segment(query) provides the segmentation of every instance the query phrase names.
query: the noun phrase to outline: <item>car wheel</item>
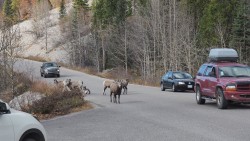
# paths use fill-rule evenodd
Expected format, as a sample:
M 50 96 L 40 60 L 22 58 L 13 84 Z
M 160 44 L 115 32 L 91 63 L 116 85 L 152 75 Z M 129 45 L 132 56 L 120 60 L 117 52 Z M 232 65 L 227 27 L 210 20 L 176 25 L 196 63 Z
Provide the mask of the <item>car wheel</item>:
M 47 78 L 46 74 L 44 72 L 43 77 L 46 78 Z
M 174 83 L 172 86 L 172 91 L 175 92 L 176 92 L 176 88 Z
M 202 94 L 201 93 L 200 88 L 198 85 L 196 88 L 196 100 L 197 104 L 205 104 L 205 102 L 206 100 L 202 98 Z
M 43 74 L 41 72 L 41 77 L 43 77 Z
M 160 87 L 161 85 L 161 91 L 165 91 L 165 89 L 163 85 L 163 83 L 161 83 Z
M 217 107 L 220 109 L 226 109 L 228 106 L 228 101 L 225 99 L 223 90 L 219 88 L 218 90 L 217 88 L 217 95 L 216 99 Z
M 57 77 L 60 77 L 60 74 L 57 74 Z

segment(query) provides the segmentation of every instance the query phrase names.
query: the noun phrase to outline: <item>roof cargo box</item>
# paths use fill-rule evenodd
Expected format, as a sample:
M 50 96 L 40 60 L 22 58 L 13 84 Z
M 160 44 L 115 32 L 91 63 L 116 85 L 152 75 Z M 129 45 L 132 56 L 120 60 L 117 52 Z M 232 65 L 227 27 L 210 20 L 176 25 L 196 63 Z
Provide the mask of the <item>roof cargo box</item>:
M 209 55 L 209 62 L 217 62 L 226 61 L 233 62 L 237 62 L 238 56 L 238 54 L 236 50 L 229 48 L 214 48 L 216 49 L 211 49 Z

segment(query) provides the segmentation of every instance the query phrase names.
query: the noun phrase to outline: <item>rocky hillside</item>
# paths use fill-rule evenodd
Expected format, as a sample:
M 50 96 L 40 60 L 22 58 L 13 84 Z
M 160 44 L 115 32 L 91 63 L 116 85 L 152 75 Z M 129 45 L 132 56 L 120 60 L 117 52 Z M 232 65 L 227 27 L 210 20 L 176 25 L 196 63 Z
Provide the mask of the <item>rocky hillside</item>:
M 18 25 L 20 29 L 21 33 L 21 43 L 22 49 L 19 54 L 23 57 L 28 58 L 30 57 L 35 58 L 33 57 L 39 58 L 44 60 L 60 62 L 64 63 L 68 63 L 68 54 L 70 46 L 69 41 L 62 31 L 62 24 L 59 18 L 59 8 L 55 8 L 45 13 L 42 11 L 39 11 L 39 13 L 44 13 L 42 16 L 44 18 L 34 17 L 24 21 L 19 24 Z M 66 8 L 67 13 L 69 13 L 72 9 L 72 3 L 67 3 Z M 88 40 L 88 37 L 89 33 L 84 36 L 84 40 Z M 47 32 L 47 37 L 46 35 Z
M 36 6 L 36 0 L 20 0 L 19 8 L 18 12 L 19 11 L 21 19 L 22 20 L 30 18 L 32 12 L 32 8 L 35 4 Z M 43 0 L 46 1 L 49 3 L 50 7 L 50 9 L 59 7 L 60 3 L 60 0 Z M 2 11 L 4 0 L 0 0 L 0 10 Z M 66 4 L 67 3 L 71 2 L 71 0 L 65 0 Z

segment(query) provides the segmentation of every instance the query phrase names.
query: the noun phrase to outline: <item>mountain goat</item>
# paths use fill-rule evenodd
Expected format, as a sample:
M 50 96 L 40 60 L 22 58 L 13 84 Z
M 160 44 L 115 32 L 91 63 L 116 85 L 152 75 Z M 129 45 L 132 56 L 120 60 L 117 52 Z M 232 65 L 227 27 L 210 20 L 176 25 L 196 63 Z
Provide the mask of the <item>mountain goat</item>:
M 106 95 L 105 90 L 108 88 L 110 88 L 110 85 L 116 81 L 110 80 L 104 80 L 103 83 L 104 88 L 103 95 Z
M 114 82 L 110 84 L 110 102 L 112 102 L 112 94 L 113 96 L 113 102 L 116 103 L 117 103 L 117 94 L 118 96 L 118 102 L 120 105 L 120 96 L 122 88 L 122 86 L 121 82 Z
M 115 81 L 122 83 L 121 84 L 121 86 L 124 91 L 123 90 L 123 94 L 125 94 L 125 90 L 127 95 L 127 89 L 129 88 L 127 88 L 129 81 L 129 79 L 119 79 Z
M 54 84 L 56 84 L 58 86 L 63 88 L 63 91 L 68 90 L 66 91 L 71 91 L 70 87 L 69 86 L 69 81 L 70 83 L 69 79 L 63 80 L 64 81 L 59 81 L 56 79 L 54 79 Z

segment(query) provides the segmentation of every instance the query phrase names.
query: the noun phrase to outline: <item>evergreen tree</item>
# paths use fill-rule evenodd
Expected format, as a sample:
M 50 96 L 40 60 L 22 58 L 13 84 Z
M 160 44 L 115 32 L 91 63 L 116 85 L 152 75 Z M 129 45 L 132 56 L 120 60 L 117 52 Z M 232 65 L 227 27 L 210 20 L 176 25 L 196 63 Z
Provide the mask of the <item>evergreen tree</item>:
M 3 10 L 4 20 L 6 24 L 7 25 L 11 25 L 13 23 L 14 11 L 12 9 L 12 5 L 11 7 L 12 3 L 11 0 L 5 0 L 3 6 Z
M 225 46 L 228 46 L 229 41 L 229 37 L 227 33 L 231 30 L 231 25 L 233 20 L 233 16 L 235 11 L 235 5 L 237 4 L 237 0 L 228 0 L 224 1 L 218 0 L 211 0 L 207 5 L 203 11 L 203 15 L 199 21 L 199 31 L 198 36 L 199 46 L 208 47 L 221 45 L 221 41 L 220 38 L 224 38 Z M 224 37 L 219 37 L 218 34 L 220 34 L 218 30 L 220 30 L 224 32 L 220 35 Z
M 238 5 L 237 6 L 237 12 L 235 15 L 235 17 L 232 25 L 231 38 L 230 47 L 238 49 L 238 52 L 239 50 L 241 57 L 240 55 L 241 60 L 249 60 L 250 50 L 250 19 L 249 15 L 250 11 L 250 6 L 248 2 L 247 4 L 247 0 L 240 0 Z
M 20 0 L 12 0 L 11 7 L 11 8 L 13 12 L 13 18 L 16 22 L 17 21 L 19 16 L 20 16 L 19 10 L 20 6 Z
M 66 0 L 61 0 L 60 6 L 60 10 L 59 14 L 60 18 L 64 18 L 66 14 L 65 1 Z
M 88 0 L 75 0 L 73 1 L 74 5 L 74 8 L 81 9 L 81 8 L 86 9 L 88 9 L 89 5 L 88 7 Z
M 108 25 L 118 25 L 123 22 L 125 22 L 126 18 L 132 14 L 132 8 L 131 10 L 132 3 L 131 5 L 131 0 L 95 0 L 94 3 L 93 10 L 94 16 L 93 20 L 94 26 L 99 27 L 105 28 Z

